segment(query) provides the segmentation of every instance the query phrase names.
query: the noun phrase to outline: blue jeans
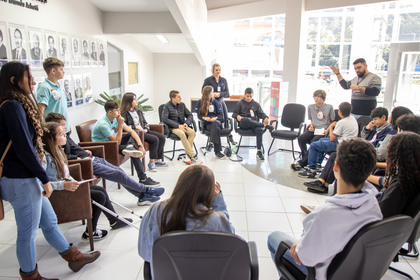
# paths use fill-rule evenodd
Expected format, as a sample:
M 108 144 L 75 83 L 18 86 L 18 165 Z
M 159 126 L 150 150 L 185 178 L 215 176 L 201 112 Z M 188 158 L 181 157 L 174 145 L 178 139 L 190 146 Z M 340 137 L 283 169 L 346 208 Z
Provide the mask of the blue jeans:
M 270 234 L 268 238 L 268 248 L 271 253 L 273 261 L 274 261 L 274 257 L 277 249 L 279 245 L 282 241 L 287 241 L 292 243 L 293 244 L 297 242 L 297 241 L 298 240 L 293 237 L 282 232 L 276 231 Z M 307 270 L 305 266 L 303 265 L 297 265 L 294 260 L 290 253 L 288 249 L 283 256 L 288 261 L 295 266 L 303 273 L 307 276 Z M 280 277 L 281 277 L 281 273 L 282 272 L 278 271 Z
M 318 163 L 321 164 L 323 160 L 324 153 L 326 153 L 336 151 L 337 145 L 338 145 L 338 141 L 331 142 L 329 138 L 322 138 L 317 141 L 312 143 L 311 143 L 308 154 L 308 166 L 311 170 L 315 170 L 317 166 Z
M 132 179 L 119 167 L 113 165 L 102 158 L 95 157 L 92 164 L 93 166 L 93 173 L 98 176 L 105 179 L 121 184 L 128 191 L 135 196 L 138 197 L 143 193 L 146 192 L 146 185 L 137 182 Z
M 10 202 L 15 212 L 15 218 L 17 226 L 17 232 L 16 251 L 19 264 L 23 273 L 28 273 L 34 271 L 36 267 L 36 251 L 35 240 L 38 228 L 41 227 L 45 238 L 51 246 L 55 248 L 59 253 L 63 253 L 71 247 L 57 225 L 57 218 L 48 199 L 42 195 L 42 183 L 36 178 L 12 178 L 2 177 L 0 183 L 1 197 L 5 200 Z

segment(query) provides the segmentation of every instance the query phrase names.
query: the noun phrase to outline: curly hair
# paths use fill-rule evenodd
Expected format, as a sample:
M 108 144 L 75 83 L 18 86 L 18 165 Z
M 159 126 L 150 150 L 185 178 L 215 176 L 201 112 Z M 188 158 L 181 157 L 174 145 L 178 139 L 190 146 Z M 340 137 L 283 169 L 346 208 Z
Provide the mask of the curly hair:
M 412 132 L 402 132 L 392 137 L 389 145 L 388 145 L 386 158 L 387 166 L 385 177 L 384 187 L 387 188 L 394 177 L 398 178 L 399 186 L 404 197 L 405 198 L 415 195 L 420 192 L 420 188 L 417 187 L 420 176 L 420 136 Z

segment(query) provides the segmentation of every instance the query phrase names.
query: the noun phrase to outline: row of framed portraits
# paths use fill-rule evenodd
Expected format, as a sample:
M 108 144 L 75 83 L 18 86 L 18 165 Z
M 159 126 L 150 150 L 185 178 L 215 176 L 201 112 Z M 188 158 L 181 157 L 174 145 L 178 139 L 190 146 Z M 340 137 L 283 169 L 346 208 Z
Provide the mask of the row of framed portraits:
M 28 64 L 33 68 L 41 68 L 45 58 L 52 57 L 58 58 L 64 62 L 66 68 L 95 67 L 102 67 L 106 66 L 106 42 L 92 38 L 83 37 L 39 29 L 0 22 L 0 67 L 9 61 L 16 60 Z
M 68 108 L 79 106 L 85 104 L 92 103 L 93 99 L 91 77 L 91 73 L 85 73 L 83 74 L 65 75 L 63 79 L 59 80 L 60 86 L 64 91 L 66 95 Z M 39 85 L 46 80 L 42 77 L 35 77 L 35 81 L 36 83 L 34 91 L 36 93 Z

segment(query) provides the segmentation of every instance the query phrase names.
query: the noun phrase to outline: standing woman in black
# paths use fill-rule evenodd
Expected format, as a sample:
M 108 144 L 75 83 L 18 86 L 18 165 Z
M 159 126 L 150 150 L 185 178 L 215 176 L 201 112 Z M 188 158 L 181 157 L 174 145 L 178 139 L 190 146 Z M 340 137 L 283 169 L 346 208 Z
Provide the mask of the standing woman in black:
M 230 96 L 227 81 L 226 79 L 220 76 L 221 70 L 221 66 L 216 63 L 212 65 L 212 76 L 207 77 L 204 81 L 202 88 L 202 91 L 205 86 L 213 86 L 213 93 L 214 97 L 219 103 L 223 111 L 223 117 L 226 124 L 228 117 L 228 110 L 223 98 L 229 98 Z M 232 144 L 235 142 L 231 134 L 229 136 L 229 140 Z
M 43 135 L 42 120 L 32 92 L 35 83 L 28 65 L 14 61 L 3 64 L 0 74 L 0 101 L 3 105 L 0 109 L 0 154 L 3 155 L 9 142 L 13 142 L 4 159 L 4 167 L 0 183 L 0 193 L 2 198 L 10 203 L 14 210 L 17 227 L 16 253 L 20 267 L 20 275 L 23 280 L 36 279 L 47 279 L 41 277 L 38 272 L 35 240 L 39 226 L 42 230 L 45 238 L 51 246 L 58 251 L 65 260 L 69 262 L 69 266 L 74 272 L 78 271 L 86 264 L 95 261 L 101 253 L 97 252 L 82 254 L 76 247 L 69 244 L 57 225 L 57 218 L 48 199 L 53 191 L 49 178 L 41 163 L 45 162 L 43 146 L 41 142 L 41 136 Z

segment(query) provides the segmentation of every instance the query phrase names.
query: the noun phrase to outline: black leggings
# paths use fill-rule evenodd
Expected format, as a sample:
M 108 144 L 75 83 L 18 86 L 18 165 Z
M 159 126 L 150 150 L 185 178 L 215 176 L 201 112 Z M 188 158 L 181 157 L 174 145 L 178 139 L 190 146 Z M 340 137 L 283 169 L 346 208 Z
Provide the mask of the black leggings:
M 106 191 L 103 187 L 95 185 L 90 185 L 90 187 L 91 199 L 96 202 L 110 210 L 114 212 L 116 212 L 115 211 L 110 200 Z M 96 229 L 99 217 L 102 211 L 101 209 L 93 204 L 92 205 L 92 219 L 93 231 L 97 230 Z M 108 213 L 104 211 L 103 212 L 104 214 L 108 219 L 111 225 L 112 224 L 117 221 L 117 218 Z M 86 233 L 88 231 L 87 227 L 86 229 Z

